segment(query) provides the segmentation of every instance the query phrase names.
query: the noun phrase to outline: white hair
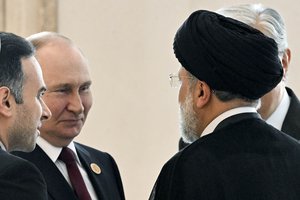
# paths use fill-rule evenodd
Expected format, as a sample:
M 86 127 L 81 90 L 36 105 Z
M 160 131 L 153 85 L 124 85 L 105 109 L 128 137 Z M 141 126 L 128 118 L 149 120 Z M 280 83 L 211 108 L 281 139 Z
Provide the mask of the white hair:
M 283 19 L 277 11 L 271 8 L 265 7 L 261 4 L 244 4 L 246 5 L 241 5 L 226 7 L 220 9 L 216 11 L 218 13 L 224 16 L 232 18 L 242 22 L 252 27 L 257 29 L 267 36 L 275 40 L 277 44 L 278 48 L 279 58 L 282 59 L 283 54 L 288 47 L 287 36 L 285 25 Z

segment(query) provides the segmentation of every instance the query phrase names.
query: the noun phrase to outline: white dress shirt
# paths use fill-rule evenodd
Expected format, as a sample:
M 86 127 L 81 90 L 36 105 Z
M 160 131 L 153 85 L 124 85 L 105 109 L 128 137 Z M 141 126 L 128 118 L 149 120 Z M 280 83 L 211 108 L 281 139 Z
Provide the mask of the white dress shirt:
M 60 160 L 58 160 L 58 158 L 62 149 L 61 147 L 56 147 L 52 145 L 47 141 L 41 137 L 38 137 L 37 142 L 37 143 L 55 164 L 60 171 L 71 187 L 72 187 L 68 174 L 67 169 L 65 163 Z M 88 175 L 82 165 L 77 154 L 76 149 L 73 142 L 71 142 L 67 147 L 71 149 L 74 153 L 76 155 L 76 159 L 78 167 L 85 183 L 92 200 L 97 200 L 97 196 L 93 187 L 93 186 L 88 177 Z
M 270 116 L 266 121 L 269 124 L 273 126 L 279 130 L 283 129 L 282 128 L 283 123 L 289 108 L 290 104 L 290 98 L 286 90 L 285 91 L 283 97 L 280 103 L 276 109 Z
M 2 142 L 0 140 L 0 146 L 3 151 L 6 151 L 6 149 Z
M 202 137 L 211 133 L 212 133 L 219 123 L 225 119 L 229 117 L 237 114 L 246 113 L 257 113 L 256 109 L 253 107 L 240 107 L 232 109 L 226 111 L 220 115 L 216 117 L 213 121 L 210 122 L 206 128 L 205 128 L 200 137 Z

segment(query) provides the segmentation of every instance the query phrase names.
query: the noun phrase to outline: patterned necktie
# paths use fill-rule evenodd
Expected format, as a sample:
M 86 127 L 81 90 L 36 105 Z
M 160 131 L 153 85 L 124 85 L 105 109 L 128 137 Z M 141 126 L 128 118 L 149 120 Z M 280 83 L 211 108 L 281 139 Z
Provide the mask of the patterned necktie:
M 70 180 L 76 195 L 80 200 L 91 200 L 91 198 L 89 194 L 81 174 L 77 165 L 74 152 L 70 149 L 64 146 L 58 158 L 66 164 L 66 166 Z

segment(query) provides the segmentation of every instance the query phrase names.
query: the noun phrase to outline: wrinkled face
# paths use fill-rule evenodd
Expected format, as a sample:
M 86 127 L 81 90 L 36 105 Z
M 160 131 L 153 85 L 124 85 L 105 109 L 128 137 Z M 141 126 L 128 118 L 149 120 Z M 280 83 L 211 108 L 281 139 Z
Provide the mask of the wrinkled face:
M 58 42 L 56 43 L 51 43 L 37 50 L 37 58 L 40 63 L 43 70 L 44 78 L 47 88 L 47 90 L 43 98 L 52 113 L 52 118 L 43 124 L 41 131 L 41 136 L 53 145 L 59 147 L 68 145 L 80 132 L 82 128 L 92 105 L 92 95 L 90 90 L 91 80 L 88 69 L 88 64 L 86 60 L 78 49 L 64 42 Z
M 187 71 L 182 68 L 181 68 L 179 72 L 179 77 L 182 82 L 179 93 L 180 114 L 180 121 L 181 135 L 184 141 L 184 142 L 191 143 L 198 139 L 199 137 L 196 132 L 198 119 L 197 118 L 196 114 L 193 107 L 193 101 L 192 90 L 191 92 Z
M 42 121 L 46 120 L 52 116 L 48 108 L 42 99 L 42 95 L 44 94 L 45 90 L 45 84 L 43 80 L 42 73 L 39 63 L 36 60 L 34 56 L 29 58 L 25 58 L 21 60 L 22 65 L 25 78 L 23 90 L 23 104 L 16 104 L 16 111 L 15 115 L 14 122 L 9 128 L 8 133 L 8 151 L 18 150 L 28 152 L 32 151 L 35 147 L 36 139 L 39 134 L 38 128 L 40 128 L 42 124 Z

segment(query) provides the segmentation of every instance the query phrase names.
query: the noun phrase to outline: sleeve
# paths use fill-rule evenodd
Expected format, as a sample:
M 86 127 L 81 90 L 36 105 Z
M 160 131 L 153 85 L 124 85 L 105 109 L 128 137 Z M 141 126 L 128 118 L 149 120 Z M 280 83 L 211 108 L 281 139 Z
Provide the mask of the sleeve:
M 41 173 L 34 165 L 27 161 L 20 159 L 15 159 L 14 162 L 10 162 L 5 168 L 1 170 L 0 175 L 0 200 L 15 200 L 19 199 L 26 200 L 47 200 L 47 191 L 46 184 L 43 177 Z
M 174 160 L 175 159 L 171 160 L 164 165 L 158 177 L 152 190 L 150 195 L 149 200 L 173 200 L 171 196 L 172 194 L 172 188 L 173 176 L 175 165 L 173 162 Z
M 125 200 L 125 196 L 123 188 L 123 186 L 120 173 L 117 165 L 115 161 L 111 155 L 109 154 L 107 154 L 109 157 L 111 161 L 113 168 L 114 173 L 118 187 L 118 191 L 119 189 L 120 195 L 122 200 Z
M 219 181 L 220 180 L 219 167 L 214 160 L 209 154 L 196 152 L 196 153 L 201 155 L 190 154 L 190 152 L 186 153 L 183 156 L 181 151 L 179 153 L 170 159 L 163 167 L 157 179 L 154 187 L 150 196 L 149 200 L 187 200 L 198 199 L 224 199 L 224 196 L 217 196 L 221 194 L 222 186 Z

